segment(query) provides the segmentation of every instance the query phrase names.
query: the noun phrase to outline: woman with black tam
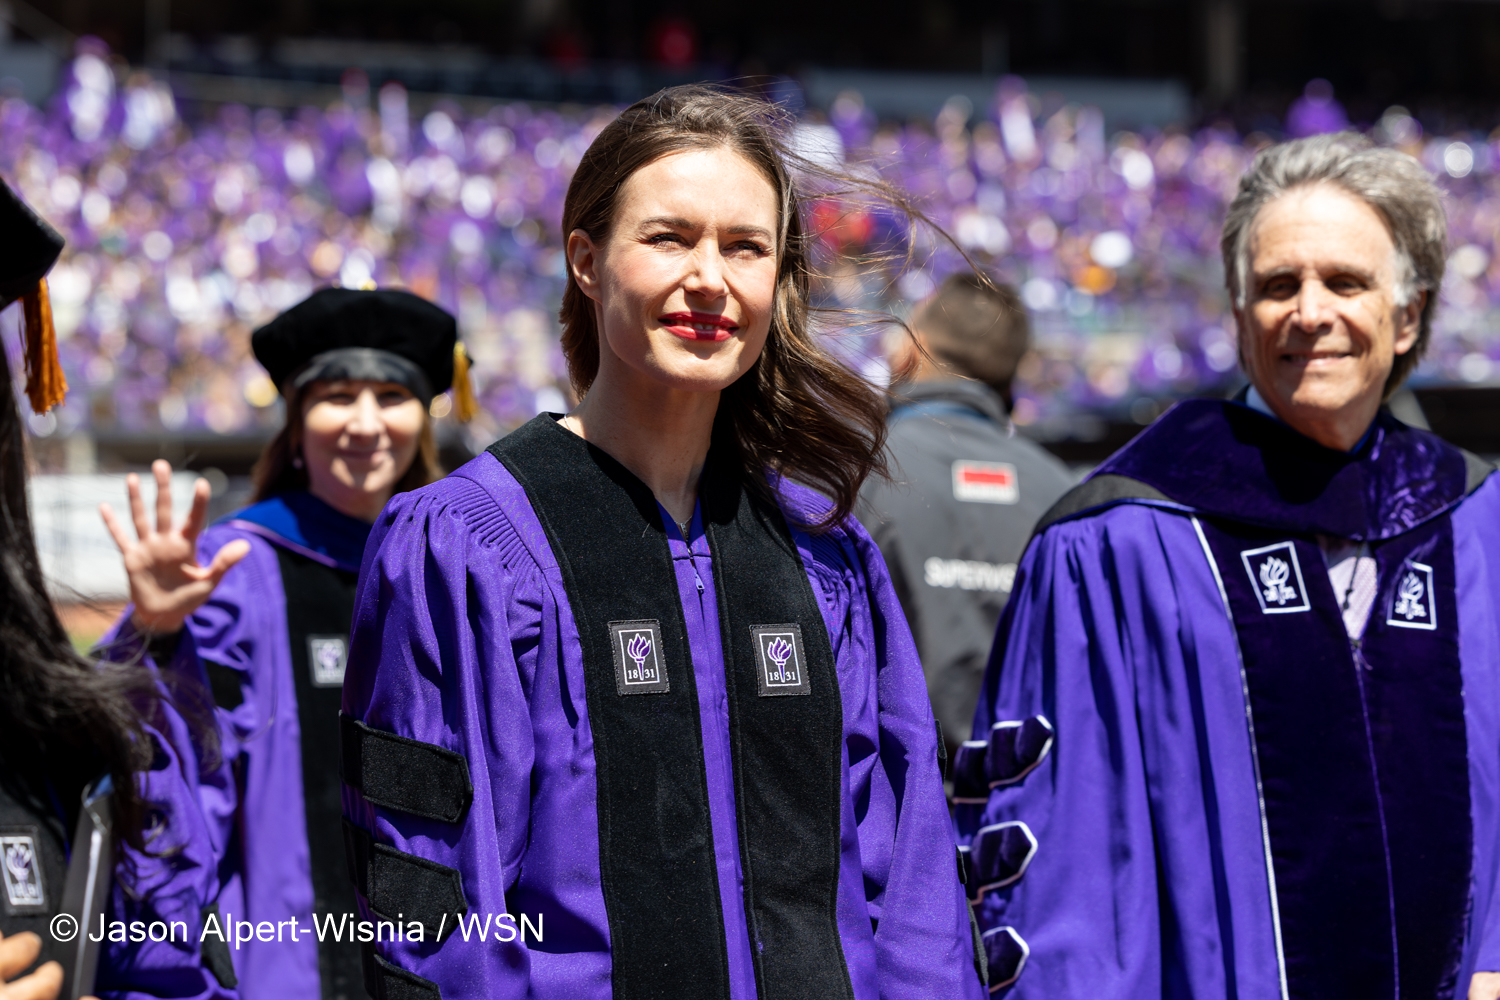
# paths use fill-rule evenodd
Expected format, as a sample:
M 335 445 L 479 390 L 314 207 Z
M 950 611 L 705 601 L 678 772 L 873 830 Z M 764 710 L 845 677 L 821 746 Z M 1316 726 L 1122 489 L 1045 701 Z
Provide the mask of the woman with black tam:
M 130 622 L 175 644 L 175 656 L 202 660 L 211 682 L 232 779 L 203 793 L 222 851 L 225 883 L 218 905 L 226 919 L 280 928 L 240 944 L 233 955 L 241 990 L 248 998 L 362 996 L 355 896 L 346 868 L 340 816 L 338 713 L 357 574 L 371 524 L 392 495 L 431 483 L 441 476 L 428 411 L 435 393 L 458 381 L 458 414 L 468 416 L 467 366 L 450 313 L 402 290 L 323 289 L 255 332 L 252 348 L 284 396 L 288 421 L 255 467 L 256 502 L 197 534 L 194 524 L 172 531 L 166 462 L 155 463 L 159 514 L 154 531 L 144 512 L 138 482 L 128 484 L 137 539 L 109 512 L 105 516 L 123 553 L 132 591 Z M 207 574 L 227 561 L 235 565 L 216 584 Z
M 0 995 L 13 1000 L 48 1000 L 94 992 L 111 997 L 233 997 L 223 950 L 212 941 L 200 950 L 200 925 L 218 889 L 216 860 L 197 794 L 198 767 L 214 757 L 203 676 L 189 671 L 143 671 L 131 665 L 96 664 L 75 651 L 46 591 L 29 518 L 24 428 L 4 350 L 0 350 L 0 688 Z M 0 312 L 20 300 L 29 401 L 38 414 L 62 403 L 67 387 L 58 363 L 44 276 L 60 254 L 64 241 L 0 180 Z M 157 928 L 150 940 L 110 940 L 99 921 Z M 141 636 L 127 631 L 115 648 L 125 660 L 141 655 Z

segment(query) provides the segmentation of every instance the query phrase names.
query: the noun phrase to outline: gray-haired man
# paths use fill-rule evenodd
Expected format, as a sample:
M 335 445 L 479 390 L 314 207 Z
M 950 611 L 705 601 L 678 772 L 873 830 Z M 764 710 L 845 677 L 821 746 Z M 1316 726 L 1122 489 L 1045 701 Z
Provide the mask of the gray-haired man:
M 972 858 L 994 982 L 1015 981 L 1015 996 L 1317 998 L 1497 997 L 1500 941 L 1500 479 L 1487 464 L 1395 419 L 1382 406 L 1424 351 L 1444 267 L 1445 222 L 1437 188 L 1412 158 L 1348 135 L 1303 140 L 1264 150 L 1242 181 L 1225 223 L 1222 248 L 1250 391 L 1241 401 L 1180 403 L 1050 511 L 1020 568 L 975 721 L 991 738 L 961 754 L 956 770 L 976 801 L 960 808 L 959 825 Z

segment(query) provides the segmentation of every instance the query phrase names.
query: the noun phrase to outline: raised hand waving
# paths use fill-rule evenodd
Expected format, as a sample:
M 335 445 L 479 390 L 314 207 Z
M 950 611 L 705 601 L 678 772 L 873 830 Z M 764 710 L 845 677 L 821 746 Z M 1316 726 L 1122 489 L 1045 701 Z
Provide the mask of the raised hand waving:
M 248 554 L 250 544 L 243 540 L 232 541 L 219 549 L 208 566 L 198 565 L 196 539 L 204 525 L 210 493 L 209 484 L 201 478 L 196 482 L 192 504 L 182 525 L 174 529 L 170 483 L 172 471 L 169 463 L 160 459 L 151 466 L 157 487 L 155 528 L 151 526 L 142 496 L 140 480 L 134 473 L 127 477 L 127 495 L 137 538 L 131 539 L 122 521 L 108 504 L 101 504 L 100 514 L 121 552 L 133 602 L 132 622 L 140 630 L 156 634 L 172 634 L 181 629 L 186 618 L 207 600 L 226 572 Z

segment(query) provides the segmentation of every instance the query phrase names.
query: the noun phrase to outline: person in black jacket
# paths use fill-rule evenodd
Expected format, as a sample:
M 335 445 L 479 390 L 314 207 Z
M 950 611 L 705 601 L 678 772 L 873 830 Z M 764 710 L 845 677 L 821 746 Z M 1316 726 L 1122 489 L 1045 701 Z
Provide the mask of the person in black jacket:
M 892 354 L 892 369 L 912 371 L 912 382 L 896 390 L 888 443 L 893 480 L 869 479 L 862 494 L 859 516 L 882 550 L 919 648 L 934 709 L 950 751 L 969 736 L 977 695 L 1000 614 L 1010 593 L 1015 568 L 1037 519 L 1076 482 L 1074 475 L 1035 443 L 1017 435 L 1008 415 L 1012 379 L 1030 340 L 1029 320 L 1015 291 L 968 272 L 949 276 L 935 293 L 916 307 L 910 322 L 912 333 Z

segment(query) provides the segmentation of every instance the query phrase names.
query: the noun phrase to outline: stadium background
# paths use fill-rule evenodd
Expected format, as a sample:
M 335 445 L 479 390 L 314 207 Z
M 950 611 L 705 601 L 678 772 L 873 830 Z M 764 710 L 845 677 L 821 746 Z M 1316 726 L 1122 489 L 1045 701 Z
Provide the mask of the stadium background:
M 161 456 L 210 478 L 217 513 L 244 502 L 252 460 L 281 419 L 279 397 L 248 351 L 249 331 L 320 285 L 402 285 L 457 314 L 484 413 L 467 427 L 451 421 L 447 397 L 434 401 L 445 462 L 454 466 L 536 412 L 569 403 L 555 317 L 564 275 L 558 217 L 571 168 L 618 107 L 669 83 L 716 79 L 755 89 L 797 112 L 799 150 L 899 182 L 981 267 L 1019 286 L 1035 320 L 1036 350 L 1023 366 L 1014 414 L 1019 427 L 1080 468 L 1099 461 L 1178 398 L 1231 392 L 1240 384 L 1216 241 L 1224 206 L 1249 158 L 1268 141 L 1353 126 L 1421 158 L 1447 191 L 1452 250 L 1432 347 L 1403 406 L 1460 445 L 1500 454 L 1500 3 L 1385 0 L 1376 3 L 1140 0 L 777 4 L 707 11 L 666 3 L 283 0 L 254 5 L 175 0 L 0 0 L 0 171 L 69 241 L 50 282 L 70 395 L 66 405 L 31 422 L 38 534 L 50 577 L 82 641 L 116 610 L 125 580 L 95 511 L 100 499 L 119 500 L 123 474 Z M 854 316 L 827 328 L 829 342 L 872 378 L 881 379 L 879 312 L 900 314 L 964 260 L 931 234 L 867 206 L 828 200 L 813 206 L 811 221 L 830 247 L 912 251 L 909 269 L 846 268 L 816 290 L 819 302 Z M 0 315 L 0 336 L 18 372 L 17 308 Z

